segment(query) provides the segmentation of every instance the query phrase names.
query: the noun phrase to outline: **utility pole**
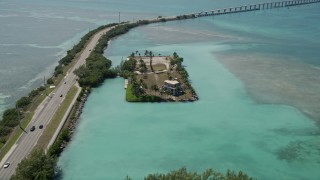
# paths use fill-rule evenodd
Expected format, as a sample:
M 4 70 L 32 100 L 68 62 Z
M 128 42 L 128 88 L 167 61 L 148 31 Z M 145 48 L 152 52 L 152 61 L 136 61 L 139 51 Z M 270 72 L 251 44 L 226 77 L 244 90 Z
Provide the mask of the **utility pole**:
M 21 125 L 20 111 L 18 106 L 16 103 L 16 109 L 18 116 L 19 125 L 20 129 L 24 131 L 26 133 L 27 133 L 25 129 L 24 130 L 22 126 Z
M 16 104 L 16 109 L 18 116 L 19 125 L 22 130 L 21 122 L 20 119 L 21 121 L 20 116 L 20 112 L 18 106 L 18 104 Z
M 120 18 L 121 16 L 119 11 L 118 20 L 119 25 L 120 23 Z
M 18 115 L 19 125 L 21 129 L 20 117 L 20 114 L 18 106 L 18 104 L 16 104 L 16 110 Z
M 48 96 L 46 89 L 46 88 L 45 75 L 44 78 L 44 86 L 46 95 Z

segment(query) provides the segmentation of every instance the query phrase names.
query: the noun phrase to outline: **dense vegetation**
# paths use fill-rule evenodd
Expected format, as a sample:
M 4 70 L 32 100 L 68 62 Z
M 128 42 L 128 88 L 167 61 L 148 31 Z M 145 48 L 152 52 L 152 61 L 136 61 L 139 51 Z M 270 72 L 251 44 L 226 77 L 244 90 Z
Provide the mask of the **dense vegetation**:
M 164 101 L 163 99 L 157 96 L 147 95 L 145 93 L 140 87 L 141 86 L 133 86 L 137 83 L 132 84 L 134 85 L 128 85 L 127 89 L 126 90 L 126 100 L 129 102 L 159 102 Z M 142 95 L 135 95 L 137 94 L 137 90 L 143 92 L 138 92 Z
M 16 106 L 18 108 L 12 108 L 5 110 L 3 114 L 2 115 L 2 119 L 0 122 L 0 142 L 1 144 L 5 144 L 8 139 L 10 134 L 17 125 L 19 125 L 21 118 L 22 120 L 25 115 L 25 111 L 29 106 L 32 102 L 35 97 L 39 95 L 40 92 L 44 90 L 44 87 L 40 86 L 42 87 L 31 91 L 28 95 L 29 96 L 21 97 L 18 101 L 17 99 Z
M 65 142 L 68 142 L 70 139 L 70 133 L 68 129 L 64 128 L 59 135 L 57 139 L 54 144 L 50 147 L 47 153 L 45 154 L 43 150 L 39 149 L 32 151 L 31 155 L 27 157 L 19 163 L 15 173 L 16 174 L 11 177 L 11 180 L 46 180 L 57 179 L 57 177 L 61 175 L 61 170 L 56 167 L 56 163 L 58 157 L 62 151 L 61 145 Z
M 26 110 L 32 102 L 34 97 L 35 98 L 38 96 L 40 92 L 45 90 L 45 86 L 42 86 L 37 89 L 33 90 L 26 96 L 21 98 L 16 102 L 16 106 L 20 110 L 17 110 L 14 108 L 6 110 L 3 114 L 2 119 L 0 122 L 0 143 L 5 144 L 10 134 L 13 130 L 19 123 L 19 122 L 24 116 L 24 111 L 22 110 Z M 85 84 L 90 84 L 97 85 L 103 81 L 107 77 L 112 77 L 116 76 L 116 72 L 107 69 L 111 66 L 111 61 L 107 60 L 101 55 L 92 55 L 88 60 L 90 68 L 85 70 L 83 74 L 90 74 L 89 76 L 83 79 L 80 83 Z M 89 32 L 84 36 L 83 36 L 78 44 L 74 45 L 71 50 L 67 51 L 67 55 L 60 60 L 58 66 L 56 66 L 54 74 L 55 77 L 63 73 L 63 67 L 71 63 L 77 54 L 83 49 L 86 44 L 94 34 L 103 29 L 109 27 L 116 25 L 115 23 L 102 26 Z M 54 77 L 47 79 L 47 84 L 54 84 Z M 87 73 L 87 71 L 92 71 L 91 73 Z M 96 67 L 100 65 L 102 67 Z
M 196 95 L 195 91 L 191 85 L 188 79 L 189 75 L 188 73 L 182 64 L 183 60 L 183 58 L 179 57 L 179 56 L 175 51 L 173 54 L 173 58 L 170 62 L 171 67 L 172 66 L 176 66 L 176 70 L 178 71 L 181 76 L 184 83 L 188 89 L 190 89 L 192 94 Z
M 11 180 L 47 180 L 54 179 L 56 159 L 48 154 L 45 154 L 43 150 L 38 149 L 34 151 L 25 159 L 20 162 L 17 167 L 15 175 L 11 176 Z
M 143 79 L 147 79 L 147 74 L 143 74 L 147 72 L 147 66 L 145 62 L 141 59 L 136 61 L 135 54 L 140 56 L 140 53 L 137 51 L 131 54 L 126 61 L 121 62 L 118 68 L 120 75 L 129 81 L 129 86 L 126 91 L 126 100 L 129 102 L 154 102 L 169 101 L 173 101 L 173 99 L 165 99 L 164 95 L 171 95 L 164 90 L 159 88 L 157 84 L 153 84 Z M 181 77 L 181 81 L 184 85 L 184 88 L 188 90 L 188 93 L 191 92 L 192 98 L 196 99 L 197 97 L 195 92 L 188 79 L 189 75 L 188 73 L 182 64 L 183 58 L 179 56 L 175 51 L 172 56 L 169 57 L 170 61 L 170 74 L 168 71 L 167 73 L 169 81 L 173 79 L 171 72 L 176 71 Z M 152 72 L 154 72 L 152 63 L 152 59 L 154 56 L 153 52 L 146 50 L 144 54 L 145 57 L 150 57 L 150 61 L 148 63 Z M 148 95 L 150 94 L 149 90 L 160 93 L 160 95 Z M 136 71 L 139 71 L 142 75 L 137 75 Z M 139 63 L 137 66 L 137 61 Z M 141 76 L 144 78 L 139 78 Z
M 124 61 L 121 62 L 118 68 L 120 76 L 121 76 L 130 80 L 130 84 L 128 86 L 126 90 L 126 100 L 129 102 L 159 102 L 163 101 L 163 99 L 157 96 L 150 95 L 146 94 L 145 89 L 149 88 L 145 85 L 147 84 L 142 81 L 138 81 L 134 72 L 136 69 L 137 60 L 135 60 L 131 55 L 128 60 Z M 139 62 L 139 70 L 143 72 L 145 72 L 147 68 L 145 63 L 141 60 L 139 60 L 143 62 L 144 63 Z
M 100 40 L 98 44 L 86 61 L 86 65 L 82 66 L 74 72 L 79 76 L 79 82 L 81 86 L 91 87 L 95 87 L 101 84 L 105 78 L 114 77 L 120 72 L 131 72 L 133 64 L 134 63 L 130 62 L 121 68 L 110 69 L 111 65 L 111 61 L 105 58 L 102 54 L 110 39 L 127 32 L 132 28 L 149 23 L 149 21 L 143 20 L 136 23 L 126 24 L 122 24 L 117 26 L 105 34 Z M 61 146 L 62 143 L 70 140 L 70 130 L 64 129 L 59 135 L 57 140 L 48 151 L 47 155 L 41 150 L 36 150 L 31 153 L 32 154 L 20 162 L 15 175 L 10 178 L 13 180 L 54 179 L 57 156 L 59 156 L 62 150 Z M 158 180 L 181 179 L 202 179 L 219 178 L 229 180 L 242 180 L 253 179 L 241 172 L 237 173 L 229 171 L 225 174 L 221 174 L 210 169 L 200 174 L 193 172 L 188 172 L 185 167 L 180 169 L 166 174 L 151 174 L 144 178 L 147 180 Z M 93 34 L 104 28 L 113 26 L 116 24 L 108 24 L 110 25 L 102 26 L 92 31 L 91 31 L 82 38 L 80 42 L 67 52 L 67 55 L 59 61 L 59 65 L 55 69 L 54 75 L 57 76 L 63 73 L 63 66 L 68 65 L 83 48 Z M 18 115 L 15 109 L 8 109 L 3 115 L 3 121 L 0 122 L 0 133 L 5 131 L 5 126 L 14 126 L 19 122 Z M 144 92 L 139 90 L 142 85 L 133 78 L 134 84 L 127 89 L 135 88 L 129 91 L 133 97 L 142 96 L 138 98 L 144 98 L 144 101 L 159 101 L 158 97 L 148 96 L 143 96 Z M 16 103 L 22 108 L 27 106 L 31 102 L 29 98 L 36 96 L 38 92 L 44 90 L 44 86 L 31 92 L 28 97 L 24 97 Z M 182 59 L 177 56 L 176 65 L 180 65 L 181 71 L 185 71 L 185 76 L 188 77 L 187 73 L 181 65 Z M 50 84 L 52 79 L 48 83 Z M 131 179 L 128 176 L 127 179 Z
M 117 76 L 120 72 L 119 68 L 111 68 L 111 61 L 107 59 L 103 56 L 104 49 L 108 46 L 108 42 L 113 38 L 127 32 L 131 29 L 140 25 L 148 24 L 148 21 L 139 21 L 136 23 L 126 23 L 117 25 L 102 36 L 99 41 L 95 48 L 90 55 L 86 60 L 86 65 L 84 65 L 79 68 L 75 72 L 79 77 L 79 84 L 83 87 L 96 87 L 100 85 L 106 78 L 113 78 Z M 121 71 L 125 73 L 132 70 L 128 68 L 132 65 L 128 65 L 127 71 Z M 111 24 L 114 25 L 116 24 Z
M 189 171 L 184 167 L 174 171 L 165 174 L 161 173 L 150 174 L 145 177 L 144 180 L 213 180 L 217 179 L 222 180 L 252 180 L 253 178 L 242 172 L 241 171 L 237 172 L 232 171 L 228 170 L 225 174 L 219 172 L 212 169 L 208 169 L 202 173 L 192 172 Z M 127 180 L 131 180 L 131 179 L 128 175 L 125 179 Z
M 79 81 L 80 86 L 85 87 L 87 86 L 92 87 L 96 87 L 102 83 L 106 78 L 112 78 L 117 76 L 117 72 L 115 70 L 111 69 L 110 70 L 111 64 L 112 62 L 104 57 L 103 55 L 95 53 L 92 53 L 86 60 L 86 65 L 84 65 L 80 66 L 76 71 L 75 69 L 75 74 L 79 77 Z
M 83 88 L 81 92 L 78 97 L 73 110 L 69 117 L 67 122 L 54 143 L 49 149 L 45 155 L 42 150 L 37 149 L 30 154 L 33 154 L 29 156 L 22 161 L 21 162 L 16 170 L 16 174 L 10 179 L 14 180 L 18 180 L 39 179 L 43 180 L 46 179 L 48 180 L 53 179 L 58 179 L 61 177 L 62 171 L 60 168 L 56 167 L 57 158 L 58 158 L 66 144 L 70 141 L 71 135 L 71 131 L 69 130 L 70 126 L 70 121 L 74 120 L 76 117 L 75 109 L 77 109 L 81 100 L 85 94 L 90 92 L 91 89 Z M 35 171 L 35 173 L 29 174 L 25 172 L 30 171 Z M 38 160 L 41 159 L 41 161 Z
M 78 44 L 74 45 L 72 49 L 67 51 L 67 55 L 60 60 L 58 66 L 56 66 L 54 74 L 56 76 L 63 73 L 63 66 L 70 64 L 77 54 L 78 53 L 81 51 L 82 51 L 86 44 L 94 34 L 103 29 L 109 27 L 116 25 L 116 23 L 111 23 L 113 24 L 110 24 L 98 27 L 98 28 L 93 30 L 89 32 L 84 36 L 83 36 Z

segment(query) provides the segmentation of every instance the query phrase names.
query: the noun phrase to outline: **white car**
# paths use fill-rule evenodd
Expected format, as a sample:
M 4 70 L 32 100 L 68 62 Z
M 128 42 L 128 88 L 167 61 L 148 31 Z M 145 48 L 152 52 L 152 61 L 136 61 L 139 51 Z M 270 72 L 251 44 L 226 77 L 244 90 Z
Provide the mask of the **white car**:
M 10 162 L 6 162 L 3 166 L 4 168 L 8 168 L 10 166 Z

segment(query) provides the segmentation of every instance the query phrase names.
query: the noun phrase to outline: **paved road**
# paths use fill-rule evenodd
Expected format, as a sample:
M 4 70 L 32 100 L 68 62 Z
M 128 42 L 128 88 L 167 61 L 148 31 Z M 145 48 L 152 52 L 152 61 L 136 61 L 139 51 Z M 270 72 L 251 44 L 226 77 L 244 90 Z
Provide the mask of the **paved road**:
M 32 120 L 26 129 L 27 133 L 23 133 L 17 142 L 15 146 L 9 151 L 10 155 L 9 154 L 1 161 L 0 174 L 0 180 L 8 180 L 14 173 L 16 168 L 20 161 L 26 157 L 32 150 L 35 146 L 39 138 L 42 134 L 47 125 L 50 121 L 54 115 L 63 100 L 65 96 L 72 86 L 76 84 L 76 76 L 73 72 L 74 70 L 85 63 L 85 60 L 89 55 L 91 51 L 95 46 L 102 35 L 112 28 L 108 28 L 103 30 L 94 35 L 94 36 L 89 43 L 85 48 L 81 54 L 73 68 L 70 69 L 65 78 L 45 100 L 38 107 L 34 115 Z M 3 168 L 3 162 L 11 162 L 10 166 L 7 168 Z M 33 125 L 36 127 L 35 131 L 31 132 L 30 129 Z M 39 129 L 39 125 L 44 125 L 44 129 Z M 66 82 L 66 84 L 63 83 Z

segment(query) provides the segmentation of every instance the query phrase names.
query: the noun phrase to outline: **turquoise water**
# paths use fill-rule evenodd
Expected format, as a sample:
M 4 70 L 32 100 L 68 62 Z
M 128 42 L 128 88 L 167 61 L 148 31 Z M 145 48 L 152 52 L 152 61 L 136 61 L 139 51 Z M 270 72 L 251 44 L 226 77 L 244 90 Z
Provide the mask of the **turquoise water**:
M 193 170 L 203 170 L 210 167 L 223 171 L 227 169 L 242 170 L 260 179 L 317 179 L 319 166 L 319 154 L 309 154 L 302 148 L 297 150 L 301 159 L 281 160 L 281 152 L 289 153 L 296 150 L 289 145 L 302 141 L 315 143 L 320 141 L 317 135 L 312 135 L 312 131 L 317 131 L 312 122 L 292 107 L 275 105 L 259 105 L 252 101 L 244 89 L 243 84 L 215 60 L 210 51 L 214 48 L 214 44 L 206 43 L 199 43 L 195 48 L 194 44 L 153 46 L 152 50 L 161 52 L 170 50 L 174 50 L 183 55 L 194 86 L 200 97 L 200 101 L 193 103 L 142 103 L 134 104 L 125 102 L 124 98 L 123 79 L 119 78 L 107 81 L 102 87 L 95 90 L 91 95 L 87 103 L 76 133 L 73 140 L 61 157 L 59 163 L 64 170 L 64 179 L 123 179 L 127 174 L 134 179 L 141 179 L 147 174 L 153 172 L 165 172 L 185 166 Z M 135 33 L 131 33 L 123 39 L 135 38 Z
M 246 86 L 233 74 L 222 65 L 216 54 L 227 53 L 232 57 L 238 54 L 253 53 L 252 58 L 263 58 L 267 55 L 286 55 L 295 57 L 289 60 L 293 63 L 302 62 L 316 68 L 320 64 L 309 52 L 317 53 L 318 42 L 313 38 L 301 35 L 305 30 L 301 28 L 289 29 L 296 25 L 287 25 L 271 26 L 272 22 L 281 24 L 281 19 L 274 20 L 275 16 L 281 16 L 286 12 L 276 10 L 269 13 L 263 21 L 256 21 L 260 18 L 266 16 L 265 12 L 236 16 L 229 16 L 160 24 L 156 24 L 138 28 L 112 41 L 105 54 L 109 58 L 117 65 L 122 58 L 134 51 L 138 50 L 142 52 L 147 49 L 156 53 L 169 54 L 175 51 L 185 58 L 184 62 L 190 75 L 192 83 L 201 99 L 196 103 L 140 103 L 134 104 L 125 102 L 124 80 L 120 78 L 106 81 L 103 86 L 93 91 L 85 107 L 75 136 L 60 158 L 59 164 L 64 170 L 63 179 L 123 179 L 127 174 L 134 179 L 141 179 L 149 173 L 158 172 L 166 172 L 185 166 L 191 170 L 201 171 L 211 167 L 221 171 L 228 169 L 245 171 L 252 176 L 261 179 L 319 179 L 320 155 L 319 130 L 312 121 L 293 107 L 284 105 L 260 104 L 253 100 L 247 92 Z M 310 36 L 318 37 L 319 24 L 313 24 L 314 30 L 308 29 Z M 301 18 L 311 15 L 316 9 L 307 6 Z M 296 51 L 305 46 L 312 47 L 305 51 Z M 290 17 L 284 21 L 295 20 Z M 295 9 L 295 14 L 302 9 Z M 289 40 L 289 44 L 285 43 L 284 39 Z M 299 20 L 301 26 L 305 24 Z M 285 59 L 277 59 L 281 62 Z
M 58 161 L 64 172 L 63 179 L 124 179 L 126 175 L 139 179 L 152 172 L 166 172 L 184 166 L 191 170 L 203 170 L 211 167 L 221 171 L 228 169 L 245 171 L 252 176 L 262 179 L 319 179 L 320 154 L 319 129 L 312 120 L 308 118 L 300 112 L 312 112 L 307 104 L 318 109 L 320 88 L 316 80 L 320 77 L 319 68 L 319 53 L 320 41 L 319 4 L 287 9 L 280 9 L 175 22 L 160 23 L 137 28 L 126 34 L 113 40 L 105 54 L 115 65 L 119 64 L 122 58 L 137 50 L 142 52 L 147 49 L 163 55 L 176 52 L 185 58 L 185 64 L 200 100 L 194 103 L 145 103 L 131 104 L 124 101 L 124 80 L 120 78 L 106 81 L 103 86 L 94 90 L 85 106 L 79 125 L 71 143 Z M 106 0 L 83 1 L 79 0 L 60 0 L 56 1 L 42 0 L 2 0 L 0 6 L 0 112 L 31 89 L 41 84 L 42 78 L 51 74 L 58 59 L 89 30 L 101 24 L 118 21 L 118 12 L 121 11 L 121 20 L 132 20 L 155 17 L 162 15 L 174 15 L 211 9 L 267 1 L 204 0 L 197 4 L 191 0 L 134 1 Z M 303 95 L 307 95 L 314 100 L 305 102 L 300 109 L 285 105 L 292 96 L 282 98 L 282 94 L 277 92 L 280 105 L 258 103 L 251 93 L 263 89 L 269 84 L 276 87 L 283 82 L 296 82 Z M 251 65 L 257 64 L 257 59 L 266 62 L 277 61 L 269 65 L 272 69 L 277 68 L 287 70 L 288 64 L 296 66 L 294 74 L 274 74 L 270 71 L 262 72 Z M 243 70 L 234 63 L 244 59 L 248 62 Z M 250 76 L 244 77 L 237 72 L 247 72 Z M 275 99 L 266 92 L 264 99 Z M 232 61 L 231 66 L 226 66 L 227 59 Z M 301 101 L 307 98 L 301 96 Z M 277 80 L 276 84 L 270 82 Z
M 51 76 L 54 68 L 57 64 L 57 62 L 65 53 L 69 49 L 88 31 L 100 25 L 118 21 L 118 13 L 121 12 L 121 21 L 133 20 L 158 17 L 160 15 L 174 15 L 206 10 L 208 7 L 215 8 L 254 2 L 262 2 L 262 0 L 257 1 L 253 0 L 240 1 L 230 0 L 219 0 L 213 1 L 203 0 L 202 3 L 195 4 L 193 0 L 175 0 L 174 2 L 167 0 L 158 1 L 154 0 L 149 1 L 141 0 L 130 1 L 122 0 L 93 0 L 89 1 L 77 0 L 57 0 L 53 1 L 47 0 L 0 0 L 0 72 L 0 114 L 6 108 L 13 105 L 16 100 L 41 84 L 44 76 Z

